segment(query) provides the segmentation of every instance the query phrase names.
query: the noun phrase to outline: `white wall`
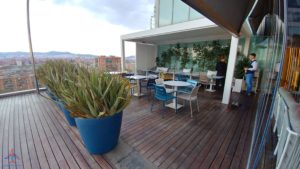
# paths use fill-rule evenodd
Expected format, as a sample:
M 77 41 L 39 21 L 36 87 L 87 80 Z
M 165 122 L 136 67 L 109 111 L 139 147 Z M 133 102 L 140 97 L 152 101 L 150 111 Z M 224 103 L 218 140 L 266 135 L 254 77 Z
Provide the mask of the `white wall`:
M 156 66 L 157 46 L 155 45 L 150 45 L 146 44 L 136 43 L 136 70 L 148 70 Z

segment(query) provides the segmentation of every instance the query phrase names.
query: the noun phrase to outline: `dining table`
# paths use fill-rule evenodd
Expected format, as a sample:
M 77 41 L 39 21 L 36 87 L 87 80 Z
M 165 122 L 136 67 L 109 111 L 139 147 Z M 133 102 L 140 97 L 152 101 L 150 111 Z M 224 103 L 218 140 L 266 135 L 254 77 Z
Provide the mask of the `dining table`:
M 175 99 L 173 99 L 172 103 L 166 105 L 166 106 L 171 108 L 174 109 L 175 109 L 176 113 L 179 108 L 183 107 L 183 105 L 177 103 L 177 97 L 176 97 L 177 95 L 178 87 L 186 87 L 191 85 L 190 83 L 183 81 L 178 81 L 172 80 L 170 81 L 164 81 L 163 84 L 168 86 L 172 86 L 174 88 L 174 92 L 173 94 L 175 97 Z

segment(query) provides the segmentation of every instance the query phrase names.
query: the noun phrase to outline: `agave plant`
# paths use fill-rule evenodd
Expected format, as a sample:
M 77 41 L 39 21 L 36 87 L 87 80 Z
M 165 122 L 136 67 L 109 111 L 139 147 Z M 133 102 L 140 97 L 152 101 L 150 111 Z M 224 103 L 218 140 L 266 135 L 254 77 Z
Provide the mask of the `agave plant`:
M 49 61 L 40 67 L 39 67 L 37 72 L 39 80 L 49 88 L 64 104 L 67 109 L 70 110 L 73 117 L 94 118 L 99 118 L 105 116 L 109 116 L 122 111 L 129 103 L 131 98 L 130 91 L 130 85 L 129 81 L 117 75 L 111 75 L 100 71 L 96 69 L 89 70 L 78 65 L 61 60 L 54 61 Z
M 87 73 L 80 69 L 77 76 L 77 80 L 73 80 L 67 77 L 68 80 L 61 86 L 60 92 L 61 97 L 67 108 L 71 111 L 71 115 L 74 117 L 91 118 L 100 118 L 104 116 L 110 116 L 120 112 L 129 104 L 131 98 L 130 91 L 130 85 L 129 81 L 117 75 L 111 75 L 106 73 L 100 72 L 97 70 L 92 70 Z
M 37 70 L 37 75 L 40 82 L 48 87 L 55 95 L 59 96 L 60 92 L 58 91 L 59 89 L 60 84 L 64 82 L 66 79 L 67 74 L 68 76 L 68 78 L 73 78 L 78 70 L 79 69 L 84 69 L 76 65 L 64 60 L 49 60 L 44 64 L 40 66 Z

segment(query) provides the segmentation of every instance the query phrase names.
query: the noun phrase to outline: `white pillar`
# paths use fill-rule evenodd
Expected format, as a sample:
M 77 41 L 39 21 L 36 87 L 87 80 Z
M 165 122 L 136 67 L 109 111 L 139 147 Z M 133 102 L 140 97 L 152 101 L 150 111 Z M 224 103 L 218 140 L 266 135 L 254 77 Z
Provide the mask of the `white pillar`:
M 124 72 L 125 70 L 125 44 L 124 40 L 121 39 L 121 71 Z
M 234 74 L 236 60 L 238 47 L 239 38 L 232 36 L 231 41 L 230 50 L 227 69 L 225 83 L 222 102 L 224 104 L 228 104 L 230 100 L 231 91 L 233 78 Z

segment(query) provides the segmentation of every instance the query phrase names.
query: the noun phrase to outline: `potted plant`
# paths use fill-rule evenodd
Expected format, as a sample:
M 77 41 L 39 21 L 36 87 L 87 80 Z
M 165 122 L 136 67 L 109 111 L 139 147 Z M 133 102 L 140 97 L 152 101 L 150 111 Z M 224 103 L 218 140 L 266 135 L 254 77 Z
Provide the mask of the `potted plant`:
M 69 111 L 65 108 L 65 104 L 61 99 L 61 91 L 65 90 L 67 88 L 70 81 L 74 81 L 76 76 L 77 69 L 83 69 L 77 65 L 69 63 L 69 62 L 62 60 L 49 60 L 44 64 L 40 66 L 37 70 L 37 74 L 38 78 L 41 83 L 42 84 L 46 85 L 47 91 L 47 93 L 51 99 L 55 102 L 57 106 L 64 114 L 66 119 L 71 126 L 76 126 L 75 119 L 71 116 Z
M 99 71 L 95 69 L 90 71 L 87 73 L 81 70 L 79 70 L 76 81 L 69 83 L 68 89 L 62 91 L 61 95 L 67 109 L 71 111 L 71 115 L 75 118 L 76 124 L 82 139 L 88 151 L 92 154 L 103 154 L 113 149 L 117 145 L 120 133 L 122 118 L 122 111 L 129 103 L 131 98 L 130 91 L 130 85 L 129 81 L 117 75 L 112 75 Z
M 243 80 L 245 74 L 244 67 L 249 67 L 249 62 L 248 58 L 243 56 L 244 57 L 242 57 L 238 60 L 236 65 L 234 74 L 235 80 L 235 84 L 233 88 L 233 91 L 236 92 L 241 92 L 243 83 L 244 83 Z

